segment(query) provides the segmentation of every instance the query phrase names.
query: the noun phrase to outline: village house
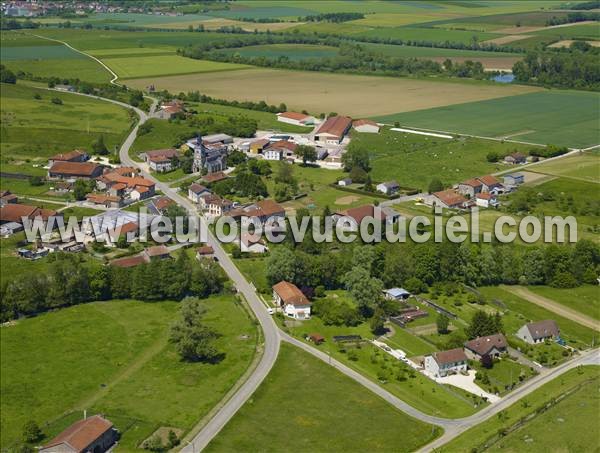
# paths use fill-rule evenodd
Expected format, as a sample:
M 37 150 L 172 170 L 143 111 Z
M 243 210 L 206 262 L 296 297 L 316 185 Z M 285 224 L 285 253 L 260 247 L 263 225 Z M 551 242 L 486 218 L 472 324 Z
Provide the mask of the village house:
M 86 195 L 86 201 L 92 204 L 99 205 L 103 206 L 107 208 L 119 208 L 124 205 L 123 198 L 119 196 L 116 196 L 99 193 L 90 193 Z
M 14 194 L 7 190 L 2 190 L 0 193 L 0 207 L 9 204 L 14 204 L 18 203 L 18 199 L 17 195 Z
M 240 248 L 241 252 L 248 253 L 256 253 L 260 254 L 264 253 L 269 250 L 262 238 L 259 234 L 252 234 L 245 232 L 241 234 L 240 241 Z
M 503 187 L 500 181 L 495 177 L 491 175 L 487 175 L 476 178 L 481 182 L 482 186 L 482 193 L 492 193 L 497 194 Z
M 169 120 L 180 114 L 184 113 L 185 111 L 183 102 L 179 100 L 172 100 L 174 101 L 167 102 L 162 104 L 156 114 L 156 117 L 160 119 Z
M 385 194 L 386 195 L 392 195 L 396 194 L 399 190 L 400 186 L 399 185 L 396 181 L 391 181 L 387 182 L 381 183 L 376 186 L 377 191 L 378 191 Z
M 51 167 L 54 163 L 59 162 L 86 162 L 89 158 L 88 154 L 83 151 L 78 150 L 74 150 L 67 153 L 63 153 L 55 155 L 49 158 L 48 163 L 48 167 Z
M 315 135 L 315 141 L 338 145 L 337 144 L 341 143 L 345 135 L 346 135 L 352 124 L 351 118 L 343 116 L 334 116 L 328 118 L 319 128 Z
M 480 193 L 476 195 L 475 203 L 476 201 L 476 206 L 485 208 L 494 207 L 498 206 L 498 201 L 496 196 L 491 193 Z
M 511 174 L 507 174 L 503 176 L 503 182 L 505 186 L 510 187 L 514 187 L 520 185 L 524 183 L 524 175 L 520 173 L 513 173 Z
M 205 211 L 206 216 L 215 218 L 221 216 L 230 211 L 233 207 L 233 202 L 227 199 L 219 197 L 218 195 L 212 194 L 201 197 L 201 206 Z
M 311 311 L 311 303 L 301 291 L 293 284 L 285 281 L 281 281 L 272 287 L 273 291 L 273 299 L 276 306 L 281 309 L 286 316 L 296 319 L 301 320 L 309 319 Z
M 101 190 L 106 190 L 110 196 L 128 197 L 132 200 L 140 200 L 149 198 L 155 195 L 155 182 L 141 176 L 136 176 L 138 173 L 127 167 L 123 167 L 114 170 L 108 171 L 97 178 L 97 187 Z
M 464 346 L 465 352 L 468 358 L 475 360 L 479 360 L 486 355 L 492 358 L 497 358 L 501 355 L 507 352 L 507 348 L 508 346 L 506 338 L 500 333 L 497 334 L 476 338 L 465 343 Z
M 371 217 L 382 222 L 387 222 L 388 220 L 383 210 L 372 205 L 365 205 L 353 208 L 352 208 L 334 213 L 333 218 L 336 223 L 340 218 L 344 218 L 349 221 L 352 229 L 357 229 L 362 221 L 367 217 Z
M 103 453 L 109 450 L 115 443 L 118 439 L 118 433 L 111 422 L 98 414 L 74 423 L 46 444 L 39 449 L 39 453 L 85 453 L 89 452 L 98 453 Z
M 214 256 L 214 251 L 213 247 L 208 245 L 203 245 L 205 246 L 198 247 L 196 251 L 196 258 L 199 260 L 209 258 L 213 258 Z
M 458 348 L 450 350 L 437 352 L 425 357 L 424 364 L 425 371 L 427 372 L 436 378 L 468 371 L 467 370 L 467 363 L 468 359 L 462 348 Z
M 102 173 L 102 166 L 91 162 L 71 162 L 57 161 L 48 169 L 48 178 L 53 179 L 91 179 L 99 177 Z
M 175 149 L 160 149 L 145 152 L 141 154 L 141 156 L 151 169 L 157 172 L 167 172 L 172 170 L 178 166 L 178 160 L 181 152 Z
M 402 288 L 392 288 L 384 290 L 384 296 L 388 299 L 392 300 L 403 301 L 407 299 L 411 296 L 410 292 Z
M 249 150 L 250 154 L 255 154 L 255 155 L 263 153 L 264 155 L 265 150 L 271 145 L 271 141 L 268 139 L 264 138 L 252 142 L 249 146 Z
M 283 226 L 285 215 L 285 209 L 279 204 L 273 200 L 267 199 L 233 210 L 229 214 L 231 217 L 237 220 L 241 219 L 241 223 L 242 227 L 247 227 L 252 224 L 252 220 L 257 221 L 264 226 L 267 221 L 271 220 Z
M 375 122 L 370 120 L 364 119 L 355 120 L 352 124 L 352 126 L 357 132 L 366 133 L 378 133 L 380 130 L 380 126 Z
M 139 226 L 137 222 L 129 221 L 131 222 L 124 223 L 118 228 L 114 229 L 112 232 L 108 231 L 106 237 L 109 239 L 105 242 L 107 246 L 115 246 L 122 237 L 128 242 L 132 242 L 139 237 Z
M 202 185 L 197 183 L 194 183 L 189 186 L 188 191 L 188 197 L 191 201 L 195 203 L 199 203 L 202 196 L 210 193 L 209 189 Z
M 462 182 L 458 184 L 457 191 L 461 194 L 469 198 L 473 198 L 476 194 L 481 193 L 483 188 L 483 184 L 477 178 L 473 178 Z
M 529 344 L 537 344 L 542 343 L 546 340 L 557 339 L 560 335 L 560 331 L 557 324 L 554 320 L 545 320 L 541 321 L 526 324 L 519 329 L 516 336 Z
M 295 151 L 298 145 L 292 142 L 285 140 L 281 140 L 271 144 L 266 150 L 263 150 L 263 155 L 266 160 L 282 160 L 289 159 L 293 160 L 296 158 Z
M 157 198 L 149 200 L 146 204 L 146 206 L 151 214 L 158 215 L 163 215 L 171 205 L 172 206 L 176 204 L 173 200 L 166 196 L 162 196 Z
M 158 260 L 170 258 L 170 252 L 168 248 L 164 245 L 153 246 L 148 248 L 144 250 L 143 254 L 149 262 L 154 259 Z
M 116 259 L 110 262 L 110 265 L 123 268 L 129 268 L 138 266 L 147 263 L 146 257 L 143 255 L 137 255 L 133 256 L 130 256 L 122 258 Z
M 440 208 L 455 209 L 460 209 L 464 207 L 467 201 L 465 197 L 457 193 L 453 190 L 449 189 L 442 191 L 433 193 L 428 197 L 426 198 L 426 202 L 428 205 L 442 207 Z
M 504 159 L 504 163 L 514 165 L 522 164 L 526 163 L 527 158 L 525 154 L 519 152 L 515 152 L 506 156 Z
M 277 113 L 277 120 L 285 123 L 300 126 L 307 126 L 315 124 L 315 118 L 307 114 L 295 112 L 286 111 L 286 112 Z
M 15 224 L 23 225 L 23 218 L 26 218 L 32 221 L 39 217 L 45 222 L 49 220 L 52 217 L 56 217 L 58 220 L 63 218 L 63 214 L 53 210 L 39 208 L 39 207 L 22 204 L 6 204 L 0 208 L 0 224 L 17 223 Z
M 345 178 L 338 181 L 338 186 L 346 187 L 351 185 L 352 183 L 352 179 L 348 178 Z

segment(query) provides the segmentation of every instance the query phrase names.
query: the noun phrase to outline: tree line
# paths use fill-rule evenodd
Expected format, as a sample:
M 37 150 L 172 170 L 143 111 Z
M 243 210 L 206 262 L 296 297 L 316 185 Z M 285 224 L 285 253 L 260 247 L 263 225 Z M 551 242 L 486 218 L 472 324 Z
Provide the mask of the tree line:
M 134 299 L 146 301 L 179 300 L 187 296 L 206 297 L 222 290 L 226 279 L 220 267 L 208 259 L 200 265 L 194 262 L 183 252 L 175 259 L 156 260 L 131 268 L 123 268 L 112 266 L 100 266 L 85 259 L 85 255 L 56 252 L 47 257 L 48 267 L 47 272 L 24 273 L 9 281 L 4 281 L 0 289 L 0 321 L 5 321 L 51 309 L 94 301 L 117 299 Z
M 336 12 L 334 13 L 326 13 L 314 15 L 310 15 L 303 17 L 299 18 L 299 22 L 322 22 L 339 23 L 356 20 L 363 19 L 366 17 L 363 13 L 353 12 Z

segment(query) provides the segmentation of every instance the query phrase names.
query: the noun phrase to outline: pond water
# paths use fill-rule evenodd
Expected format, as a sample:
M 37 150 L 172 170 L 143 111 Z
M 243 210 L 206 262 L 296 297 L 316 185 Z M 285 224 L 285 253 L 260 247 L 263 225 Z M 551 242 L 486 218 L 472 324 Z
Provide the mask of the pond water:
M 492 79 L 496 82 L 503 83 L 512 83 L 516 77 L 512 74 L 502 74 L 496 76 Z

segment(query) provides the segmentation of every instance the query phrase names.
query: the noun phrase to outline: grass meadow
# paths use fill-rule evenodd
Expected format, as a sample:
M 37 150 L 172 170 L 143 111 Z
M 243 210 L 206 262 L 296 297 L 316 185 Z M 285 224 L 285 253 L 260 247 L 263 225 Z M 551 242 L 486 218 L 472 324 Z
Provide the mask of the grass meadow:
M 205 301 L 207 308 L 206 323 L 216 328 L 223 336 L 217 340 L 218 348 L 225 353 L 225 359 L 217 365 L 182 362 L 168 339 L 168 328 L 177 316 L 178 305 L 172 302 L 146 303 L 131 301 L 98 302 L 77 306 L 19 321 L 16 325 L 2 328 L 2 447 L 9 446 L 19 438 L 23 424 L 31 418 L 41 425 L 61 419 L 61 415 L 85 409 L 90 413 L 104 413 L 123 433 L 120 445 L 129 452 L 161 425 L 189 431 L 218 402 L 246 370 L 253 358 L 256 344 L 256 330 L 245 310 L 235 303 L 232 296 L 213 296 Z M 60 430 L 54 422 L 45 431 L 48 437 Z
M 562 289 L 543 286 L 529 286 L 528 289 L 533 292 L 560 304 L 566 307 L 577 311 L 595 319 L 600 321 L 600 288 L 596 285 L 584 285 L 579 287 L 566 289 Z
M 549 175 L 578 179 L 599 183 L 600 181 L 600 154 L 597 152 L 586 152 L 571 156 L 565 157 L 560 159 L 541 163 L 531 168 L 531 170 L 537 172 Z
M 439 429 L 418 421 L 397 410 L 333 368 L 300 350 L 284 343 L 272 371 L 254 394 L 209 445 L 207 452 L 256 451 L 266 448 L 271 451 L 371 451 L 393 447 L 393 451 L 412 451 L 432 440 L 440 434 Z M 285 428 L 274 426 L 274 414 L 284 422 Z
M 521 141 L 544 144 L 552 144 L 583 148 L 598 144 L 598 138 L 600 131 L 597 120 L 597 107 L 600 97 L 598 93 L 570 91 L 545 91 L 484 101 L 466 103 L 393 115 L 379 116 L 377 120 L 390 123 L 397 121 L 403 126 L 422 128 L 451 132 L 512 139 Z

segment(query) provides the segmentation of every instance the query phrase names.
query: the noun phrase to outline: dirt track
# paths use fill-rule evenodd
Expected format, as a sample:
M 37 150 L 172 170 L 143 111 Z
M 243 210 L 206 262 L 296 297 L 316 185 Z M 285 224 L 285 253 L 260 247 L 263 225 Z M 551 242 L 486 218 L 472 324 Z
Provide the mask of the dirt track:
M 570 319 L 580 324 L 600 332 L 600 323 L 592 318 L 562 305 L 552 300 L 534 293 L 523 287 L 519 286 L 508 286 L 502 285 L 501 288 L 528 301 L 544 308 L 568 319 Z

